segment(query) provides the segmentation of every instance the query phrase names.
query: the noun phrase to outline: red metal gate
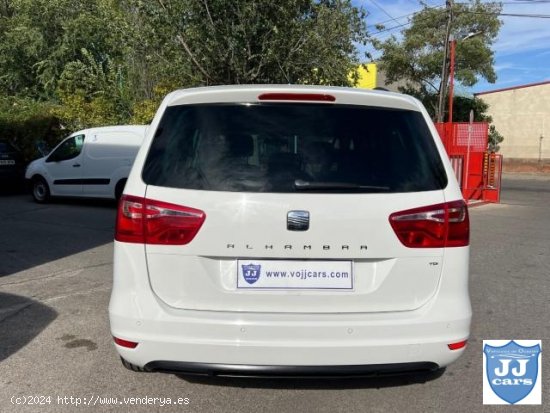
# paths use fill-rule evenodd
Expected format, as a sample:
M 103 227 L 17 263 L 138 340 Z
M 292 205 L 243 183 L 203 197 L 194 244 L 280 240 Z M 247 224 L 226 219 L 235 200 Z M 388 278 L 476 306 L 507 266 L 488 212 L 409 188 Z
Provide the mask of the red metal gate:
M 450 159 L 465 200 L 470 201 L 500 202 L 500 186 L 502 166 L 502 156 L 487 151 L 488 145 L 488 123 L 484 122 L 462 123 L 436 123 L 435 125 L 445 147 Z
M 503 158 L 502 155 L 494 153 L 487 153 L 484 162 L 484 172 L 487 177 L 485 184 L 485 189 L 483 195 L 483 201 L 489 202 L 500 203 L 500 196 Z

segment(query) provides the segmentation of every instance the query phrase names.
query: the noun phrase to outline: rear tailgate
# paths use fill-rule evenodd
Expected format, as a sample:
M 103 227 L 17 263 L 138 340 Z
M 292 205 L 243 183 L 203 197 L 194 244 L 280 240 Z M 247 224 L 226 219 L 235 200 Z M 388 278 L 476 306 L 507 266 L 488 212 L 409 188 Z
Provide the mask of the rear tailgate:
M 139 175 L 146 185 L 145 199 L 202 210 L 206 217 L 197 233 L 182 245 L 145 245 L 150 283 L 155 294 L 170 307 L 185 309 L 218 311 L 336 313 L 406 311 L 420 307 L 435 294 L 440 278 L 444 248 L 412 248 L 404 246 L 389 222 L 390 215 L 399 211 L 444 203 L 449 166 L 441 162 L 442 145 L 434 140 L 433 127 L 416 102 L 404 96 L 343 89 L 290 88 L 284 93 L 263 93 L 260 87 L 197 89 L 174 95 L 153 126 L 156 132 Z M 298 211 L 298 225 L 308 216 L 309 228 L 289 228 L 289 212 Z
M 443 190 L 409 194 L 262 194 L 178 190 L 148 186 L 147 197 L 199 209 L 205 212 L 207 219 L 192 242 L 182 246 L 145 245 L 151 286 L 158 297 L 172 307 L 199 310 L 273 312 L 305 312 L 312 313 L 402 311 L 415 309 L 425 303 L 436 291 L 440 276 L 444 248 L 407 248 L 399 241 L 388 220 L 391 213 L 421 205 L 430 205 L 444 202 Z M 309 284 L 301 284 L 298 289 L 289 287 L 283 280 L 272 285 L 274 289 L 237 288 L 238 264 L 261 264 L 263 260 L 282 260 L 277 278 L 291 277 L 291 273 L 311 269 L 332 268 L 327 262 L 341 262 L 343 269 L 349 262 L 351 269 L 352 285 L 337 284 L 338 280 L 329 280 L 319 288 L 307 289 Z M 288 231 L 287 226 L 287 213 L 293 210 L 307 210 L 310 214 L 310 228 L 306 231 Z M 274 271 L 270 274 L 260 268 L 258 278 L 275 277 Z

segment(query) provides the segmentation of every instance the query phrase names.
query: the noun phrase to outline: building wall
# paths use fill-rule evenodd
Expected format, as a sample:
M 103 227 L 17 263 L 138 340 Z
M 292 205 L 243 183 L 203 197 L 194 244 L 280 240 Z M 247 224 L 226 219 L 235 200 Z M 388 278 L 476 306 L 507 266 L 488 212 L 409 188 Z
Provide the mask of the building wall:
M 550 82 L 542 84 L 486 93 L 477 94 L 477 97 L 482 99 L 489 105 L 488 114 L 492 116 L 495 127 L 503 136 L 504 140 L 500 145 L 500 151 L 506 159 L 514 158 L 527 160 L 550 159 Z
M 358 66 L 356 69 L 358 76 L 358 82 L 356 87 L 361 88 L 372 89 L 377 86 L 377 65 L 374 63 L 368 63 Z
M 376 87 L 381 87 L 389 90 L 390 91 L 399 93 L 399 86 L 406 86 L 406 81 L 400 81 L 390 84 L 386 84 L 386 76 L 383 70 L 380 69 L 376 63 L 366 63 L 359 66 L 355 69 L 358 75 L 358 82 L 356 87 L 360 88 L 373 89 Z M 351 80 L 351 73 L 350 78 Z
M 408 82 L 404 80 L 400 80 L 391 84 L 387 83 L 387 78 L 385 72 L 379 68 L 377 78 L 377 82 L 376 86 L 385 88 L 392 92 L 401 93 L 399 89 L 401 87 L 406 87 Z

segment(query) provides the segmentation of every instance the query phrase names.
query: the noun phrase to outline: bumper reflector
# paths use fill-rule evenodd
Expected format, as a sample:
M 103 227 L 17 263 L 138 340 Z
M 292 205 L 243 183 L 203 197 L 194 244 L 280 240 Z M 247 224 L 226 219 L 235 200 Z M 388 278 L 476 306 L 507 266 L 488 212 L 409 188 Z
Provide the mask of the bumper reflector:
M 451 350 L 457 350 L 465 347 L 467 343 L 467 340 L 464 340 L 459 342 L 448 344 L 448 348 Z
M 121 339 L 113 336 L 114 342 L 118 345 L 126 348 L 130 348 L 132 349 L 137 347 L 138 343 Z

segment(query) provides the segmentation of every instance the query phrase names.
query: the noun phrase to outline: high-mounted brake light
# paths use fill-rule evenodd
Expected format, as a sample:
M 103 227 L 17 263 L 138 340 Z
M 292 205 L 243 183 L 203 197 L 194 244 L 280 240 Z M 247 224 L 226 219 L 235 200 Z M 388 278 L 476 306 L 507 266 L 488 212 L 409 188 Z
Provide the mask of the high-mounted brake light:
M 431 248 L 460 247 L 469 245 L 469 219 L 467 207 L 464 201 L 460 200 L 446 203 L 428 206 L 397 212 L 390 215 L 389 220 L 391 225 L 402 244 L 410 248 Z
M 333 95 L 314 93 L 265 93 L 258 96 L 258 100 L 286 101 L 310 101 L 329 102 L 333 102 L 337 100 Z
M 144 198 L 124 195 L 119 202 L 115 234 L 115 239 L 122 242 L 152 244 L 173 245 L 185 245 L 192 241 L 204 222 L 206 216 L 203 211 L 187 207 Z

